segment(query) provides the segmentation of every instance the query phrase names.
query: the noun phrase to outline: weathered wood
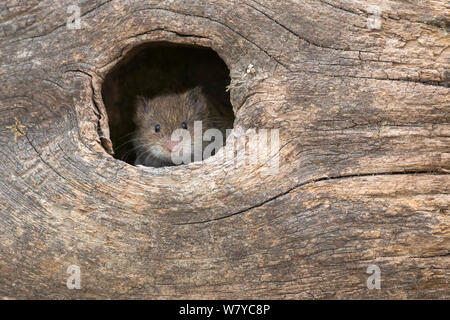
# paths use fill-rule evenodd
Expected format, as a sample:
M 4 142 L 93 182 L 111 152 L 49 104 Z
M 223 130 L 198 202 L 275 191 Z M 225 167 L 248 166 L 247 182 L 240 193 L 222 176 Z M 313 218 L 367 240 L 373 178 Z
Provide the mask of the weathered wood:
M 85 1 L 80 4 L 82 30 L 69 30 L 66 26 L 70 1 L 42 1 L 14 0 L 0 5 L 0 297 L 18 298 L 449 298 L 450 102 L 450 65 L 449 8 L 445 1 L 373 1 L 381 10 L 381 29 L 367 28 L 370 15 L 366 2 L 325 0 L 289 1 L 250 0 L 242 1 Z M 104 77 L 133 47 L 153 40 L 210 47 L 222 57 L 232 73 L 231 101 L 236 115 L 235 126 L 279 129 L 281 141 L 279 174 L 262 175 L 263 166 L 246 166 L 235 169 L 215 156 L 202 163 L 160 169 L 133 167 L 110 156 L 100 142 L 98 127 L 108 142 L 109 128 L 100 90 Z M 366 267 L 375 264 L 381 268 L 381 290 L 368 290 Z M 78 265 L 81 270 L 81 290 L 66 288 L 68 265 Z M 254 65 L 256 73 L 245 73 L 249 63 Z

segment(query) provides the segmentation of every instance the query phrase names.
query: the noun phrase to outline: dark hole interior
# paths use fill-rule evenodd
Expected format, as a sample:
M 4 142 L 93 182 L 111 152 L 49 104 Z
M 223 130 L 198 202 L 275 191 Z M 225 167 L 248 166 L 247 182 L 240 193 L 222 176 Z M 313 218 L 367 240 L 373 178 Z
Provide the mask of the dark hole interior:
M 173 93 L 180 93 L 201 85 L 204 95 L 223 106 L 221 114 L 229 123 L 233 123 L 234 117 L 229 95 L 225 87 L 230 83 L 229 70 L 221 58 L 212 49 L 195 46 L 184 46 L 167 43 L 152 43 L 139 46 L 130 51 L 126 57 L 107 74 L 102 89 L 102 94 L 108 115 L 111 138 L 115 153 L 113 157 L 134 165 L 137 154 L 131 141 L 136 128 L 133 118 L 136 107 L 136 97 L 141 96 L 151 98 L 161 95 Z

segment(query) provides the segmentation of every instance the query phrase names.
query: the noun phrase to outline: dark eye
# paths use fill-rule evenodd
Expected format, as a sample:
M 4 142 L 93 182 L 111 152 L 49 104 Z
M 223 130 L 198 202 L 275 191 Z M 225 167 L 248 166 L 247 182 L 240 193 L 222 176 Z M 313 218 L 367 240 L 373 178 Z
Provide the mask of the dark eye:
M 156 133 L 160 132 L 161 128 L 159 124 L 158 123 L 155 127 L 155 132 L 158 132 Z
M 187 129 L 187 124 L 184 122 L 183 121 L 181 125 L 183 129 Z

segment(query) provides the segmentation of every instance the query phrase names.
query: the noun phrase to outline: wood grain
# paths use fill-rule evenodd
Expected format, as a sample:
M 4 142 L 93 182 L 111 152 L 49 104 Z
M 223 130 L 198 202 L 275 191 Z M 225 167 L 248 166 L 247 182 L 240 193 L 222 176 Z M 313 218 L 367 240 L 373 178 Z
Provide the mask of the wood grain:
M 370 299 L 449 298 L 450 108 L 450 65 L 449 8 L 446 1 L 371 1 L 381 9 L 381 29 L 367 28 L 368 11 L 366 2 L 345 0 L 231 1 L 84 1 L 81 5 L 81 30 L 69 30 L 66 26 L 70 1 L 37 1 L 13 0 L 0 5 L 0 296 L 7 298 L 40 298 L 63 299 L 98 298 L 260 298 L 281 299 L 366 298 Z M 106 75 L 132 48 L 152 40 L 211 47 L 230 68 L 235 126 L 280 129 L 280 172 L 276 175 L 263 175 L 264 166 L 235 166 L 215 156 L 202 163 L 159 169 L 129 166 L 107 154 L 109 127 L 100 89 Z M 366 267 L 376 264 L 381 268 L 381 290 L 368 290 Z M 74 264 L 81 268 L 81 290 L 68 290 L 66 267 Z M 251 63 L 255 73 L 245 73 Z

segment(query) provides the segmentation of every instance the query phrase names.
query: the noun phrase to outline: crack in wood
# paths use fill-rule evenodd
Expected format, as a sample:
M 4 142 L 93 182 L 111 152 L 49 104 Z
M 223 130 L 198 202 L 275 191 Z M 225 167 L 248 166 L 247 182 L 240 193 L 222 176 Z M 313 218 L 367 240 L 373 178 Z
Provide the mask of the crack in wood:
M 238 211 L 221 217 L 200 221 L 187 222 L 183 223 L 175 223 L 172 225 L 181 226 L 186 225 L 190 225 L 203 224 L 218 221 L 232 217 L 241 214 L 245 213 L 252 210 L 263 206 L 284 196 L 301 187 L 311 184 L 323 181 L 357 178 L 357 177 L 390 175 L 421 174 L 446 175 L 450 176 L 446 170 L 442 170 L 438 167 L 435 171 L 415 171 L 393 172 L 366 173 L 349 175 L 328 177 L 324 177 L 316 179 L 312 179 L 299 184 L 291 188 L 284 192 L 278 194 L 264 201 L 257 204 Z

